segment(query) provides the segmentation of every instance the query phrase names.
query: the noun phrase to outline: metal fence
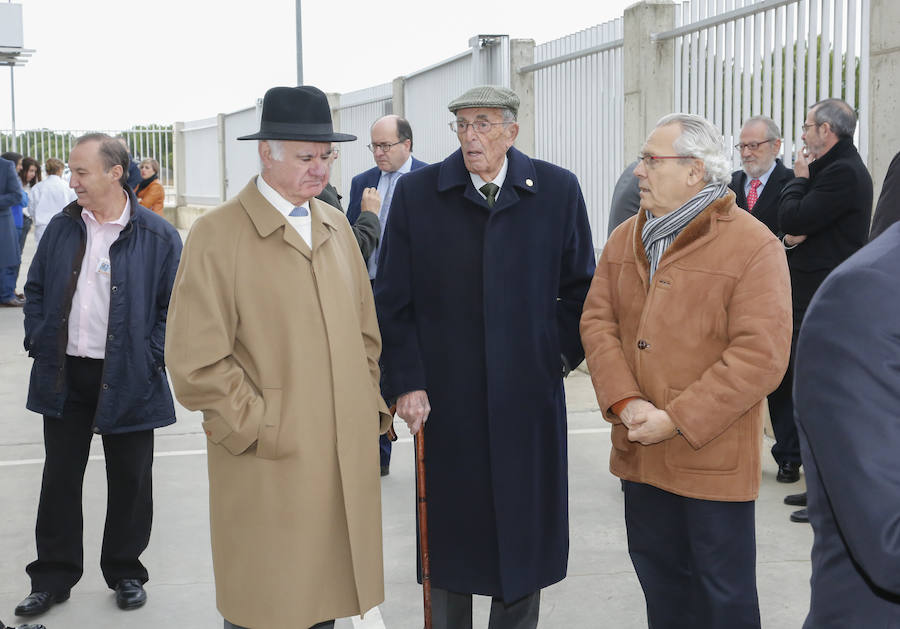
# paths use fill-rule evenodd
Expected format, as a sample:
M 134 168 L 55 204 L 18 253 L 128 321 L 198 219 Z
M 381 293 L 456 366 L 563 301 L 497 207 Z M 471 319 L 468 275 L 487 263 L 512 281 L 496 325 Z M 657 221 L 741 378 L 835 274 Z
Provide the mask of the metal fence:
M 35 159 L 43 166 L 48 158 L 56 158 L 66 162 L 76 139 L 87 133 L 99 132 L 125 138 L 135 159 L 154 158 L 160 163 L 159 180 L 165 186 L 170 187 L 174 186 L 173 147 L 172 126 L 149 125 L 144 129 L 112 130 L 107 129 L 65 130 L 33 129 L 16 131 L 16 152 Z M 11 130 L 0 130 L 0 153 L 13 150 L 12 134 Z
M 737 144 L 742 120 L 761 114 L 773 118 L 782 128 L 784 161 L 789 167 L 802 144 L 802 127 L 808 107 L 820 99 L 831 97 L 843 98 L 860 113 L 856 142 L 864 159 L 868 152 L 868 32 L 869 0 L 689 0 L 676 9 L 676 29 L 652 36 L 655 41 L 675 39 L 675 109 L 704 116 L 721 128 L 729 145 Z M 734 164 L 739 165 L 739 157 L 735 152 Z
M 352 177 L 374 166 L 372 154 L 366 147 L 370 140 L 369 130 L 373 122 L 382 116 L 392 113 L 393 109 L 392 105 L 393 95 L 391 82 L 384 84 L 340 95 L 339 104 L 335 109 L 335 125 L 342 132 L 356 135 L 358 140 L 354 142 L 342 143 L 340 147 L 339 160 L 339 177 L 332 177 L 333 183 L 344 197 L 349 195 Z M 349 198 L 343 201 L 345 209 Z
M 521 68 L 519 72 L 534 72 L 535 106 L 535 156 L 573 171 L 581 183 L 594 238 L 594 246 L 599 249 L 605 242 L 610 203 L 614 186 L 625 165 L 624 146 L 623 33 L 624 21 L 620 18 L 535 47 L 534 64 Z

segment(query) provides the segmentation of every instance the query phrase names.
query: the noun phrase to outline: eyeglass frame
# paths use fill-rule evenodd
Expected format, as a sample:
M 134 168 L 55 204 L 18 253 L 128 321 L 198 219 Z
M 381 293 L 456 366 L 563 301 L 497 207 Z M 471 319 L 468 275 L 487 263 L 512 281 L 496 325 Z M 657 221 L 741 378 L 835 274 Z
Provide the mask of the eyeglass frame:
M 490 129 L 480 130 L 474 125 L 488 126 L 507 125 L 515 123 L 517 121 L 512 121 L 490 122 L 486 120 L 476 120 L 471 122 L 455 120 L 448 123 L 448 125 L 455 134 L 462 135 L 466 133 L 469 127 L 472 127 L 473 131 L 479 135 L 483 135 L 489 132 Z
M 641 153 L 637 155 L 638 162 L 643 163 L 646 168 L 654 167 L 658 164 L 658 160 L 679 159 L 697 159 L 696 157 L 689 155 L 659 156 Z
M 749 148 L 752 152 L 758 149 L 760 145 L 778 140 L 780 138 L 770 138 L 765 140 L 757 142 L 739 143 L 733 147 L 740 152 L 742 152 L 744 148 Z
M 399 144 L 402 144 L 407 141 L 404 138 L 393 143 L 367 144 L 366 148 L 370 150 L 373 154 L 379 149 L 386 154 L 395 146 Z
M 816 123 L 809 124 L 811 123 L 804 123 L 801 127 L 803 134 L 807 132 L 809 128 L 822 126 L 826 122 L 820 123 L 814 122 Z

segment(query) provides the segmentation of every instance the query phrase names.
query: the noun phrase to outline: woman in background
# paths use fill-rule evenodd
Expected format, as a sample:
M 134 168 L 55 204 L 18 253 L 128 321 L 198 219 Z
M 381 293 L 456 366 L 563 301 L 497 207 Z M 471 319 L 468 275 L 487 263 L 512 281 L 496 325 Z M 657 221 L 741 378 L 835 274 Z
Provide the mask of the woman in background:
M 35 159 L 31 157 L 24 157 L 22 161 L 22 167 L 19 174 L 23 190 L 28 196 L 29 200 L 23 208 L 22 224 L 19 235 L 19 240 L 20 250 L 24 250 L 25 241 L 33 223 L 33 219 L 31 211 L 33 204 L 31 201 L 32 190 L 35 185 L 41 181 L 41 168 L 39 162 Z
M 154 158 L 145 158 L 140 163 L 140 170 L 142 179 L 135 190 L 136 195 L 140 204 L 160 215 L 163 215 L 165 194 L 163 186 L 158 182 L 159 164 Z

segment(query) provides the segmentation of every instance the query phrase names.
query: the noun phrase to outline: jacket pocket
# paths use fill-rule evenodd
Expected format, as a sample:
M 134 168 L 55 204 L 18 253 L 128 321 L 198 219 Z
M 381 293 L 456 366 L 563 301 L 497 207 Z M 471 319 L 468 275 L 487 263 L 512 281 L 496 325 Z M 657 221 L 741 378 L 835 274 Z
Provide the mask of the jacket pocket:
M 741 444 L 746 444 L 747 440 L 742 437 L 745 430 L 744 422 L 738 420 L 721 434 L 698 449 L 694 449 L 686 439 L 680 434 L 666 441 L 665 460 L 667 468 L 678 470 L 697 473 L 725 474 L 732 473 L 738 468 Z M 666 407 L 682 392 L 674 389 L 666 389 Z
M 265 409 L 263 418 L 259 428 L 256 453 L 256 457 L 267 459 L 275 459 L 279 458 L 278 445 L 278 436 L 282 411 L 282 388 L 263 388 L 263 397 Z

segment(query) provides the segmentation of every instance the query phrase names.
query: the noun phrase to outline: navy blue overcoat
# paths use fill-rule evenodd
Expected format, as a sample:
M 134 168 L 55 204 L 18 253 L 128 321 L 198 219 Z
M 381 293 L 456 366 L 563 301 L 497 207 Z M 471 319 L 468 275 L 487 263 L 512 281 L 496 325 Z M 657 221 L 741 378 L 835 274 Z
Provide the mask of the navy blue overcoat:
M 576 177 L 570 172 L 510 148 L 506 179 L 492 210 L 474 187 L 459 150 L 440 163 L 409 173 L 399 180 L 394 194 L 375 286 L 376 302 L 383 340 L 384 392 L 388 400 L 414 390 L 426 389 L 432 409 L 426 427 L 428 516 L 432 585 L 452 591 L 490 595 L 511 601 L 565 578 L 568 557 L 567 440 L 563 371 L 584 359 L 578 328 L 583 304 L 596 264 L 585 204 Z

